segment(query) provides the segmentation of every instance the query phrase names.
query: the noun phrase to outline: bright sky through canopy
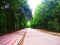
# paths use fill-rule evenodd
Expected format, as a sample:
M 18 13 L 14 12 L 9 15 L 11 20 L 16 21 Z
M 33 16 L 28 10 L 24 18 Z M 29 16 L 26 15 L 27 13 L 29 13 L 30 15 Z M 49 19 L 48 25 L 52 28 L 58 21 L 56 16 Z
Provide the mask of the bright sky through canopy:
M 40 5 L 42 2 L 42 0 L 28 0 L 28 5 L 29 3 L 31 10 L 32 8 L 32 14 L 34 14 L 35 10 L 39 3 Z
M 30 25 L 30 21 L 28 21 L 27 25 L 29 26 Z

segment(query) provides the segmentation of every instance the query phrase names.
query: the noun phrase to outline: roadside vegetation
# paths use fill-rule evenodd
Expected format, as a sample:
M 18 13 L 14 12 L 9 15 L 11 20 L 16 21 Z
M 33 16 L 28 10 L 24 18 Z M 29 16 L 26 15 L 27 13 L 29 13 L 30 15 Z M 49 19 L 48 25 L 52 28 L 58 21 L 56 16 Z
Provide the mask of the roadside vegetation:
M 5 34 L 5 33 L 9 33 L 10 32 L 16 31 L 24 28 L 27 27 L 27 19 L 25 18 L 26 16 L 25 14 L 28 14 L 29 16 L 31 16 L 31 11 L 28 4 L 27 4 L 27 0 L 0 0 L 0 34 Z M 23 7 L 23 10 L 22 10 Z M 24 12 L 23 11 L 24 10 Z M 25 13 L 25 14 L 24 14 Z
M 32 15 L 31 11 L 32 13 L 31 9 L 30 9 L 28 4 L 27 3 L 28 0 L 0 0 L 0 34 L 3 34 L 12 32 L 28 27 L 40 29 L 45 29 L 49 31 L 58 32 L 60 32 L 60 0 L 43 0 L 42 4 L 39 4 L 36 9 L 34 15 L 34 17 L 32 17 Z M 30 21 L 30 19 L 31 19 L 31 20 Z M 28 23 L 28 21 L 29 21 L 29 22 Z
M 35 11 L 35 12 L 34 16 L 35 15 L 31 20 L 31 24 L 30 22 L 31 25 L 29 25 L 33 28 L 35 28 L 39 29 L 37 28 L 41 29 L 45 29 L 49 31 L 60 32 L 60 0 L 43 0 L 42 4 L 38 5 Z

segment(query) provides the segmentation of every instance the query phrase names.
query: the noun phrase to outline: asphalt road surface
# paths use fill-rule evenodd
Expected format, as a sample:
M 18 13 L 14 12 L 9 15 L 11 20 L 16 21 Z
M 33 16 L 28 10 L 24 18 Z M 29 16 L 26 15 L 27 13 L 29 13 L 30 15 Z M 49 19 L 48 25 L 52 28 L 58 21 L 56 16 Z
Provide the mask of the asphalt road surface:
M 32 29 L 28 28 L 30 29 L 26 29 L 26 35 L 24 40 L 23 45 L 60 45 L 60 37 L 49 34 L 35 30 L 36 29 Z
M 24 28 L 23 30 L 15 31 L 17 32 L 11 33 L 6 35 L 0 36 L 0 45 L 17 45 L 20 40 L 23 36 L 25 32 Z
M 39 31 L 36 29 L 26 28 L 26 33 L 23 43 L 23 45 L 60 45 L 60 37 L 49 34 Z M 25 29 L 19 31 L 17 31 L 13 33 L 7 35 L 1 36 L 0 37 L 0 45 L 17 45 L 20 40 L 23 36 L 25 31 Z

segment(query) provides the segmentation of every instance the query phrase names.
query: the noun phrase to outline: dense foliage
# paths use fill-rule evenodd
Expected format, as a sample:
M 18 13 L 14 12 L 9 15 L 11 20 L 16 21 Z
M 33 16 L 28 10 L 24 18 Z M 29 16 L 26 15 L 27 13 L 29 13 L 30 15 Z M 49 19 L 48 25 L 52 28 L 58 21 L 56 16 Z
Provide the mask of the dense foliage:
M 35 15 L 31 21 L 31 27 L 33 28 L 37 28 L 46 29 L 51 31 L 55 31 L 58 32 L 56 31 L 60 32 L 60 0 L 44 0 L 41 5 L 38 5 L 35 12 Z
M 8 32 L 16 31 L 16 30 L 21 29 L 23 28 L 26 27 L 26 24 L 27 24 L 27 20 L 26 21 L 25 14 L 27 14 L 31 16 L 31 11 L 27 3 L 27 0 L 0 0 L 0 35 L 1 33 L 8 33 Z M 24 9 L 24 12 L 23 12 L 22 8 Z M 24 13 L 26 13 L 24 14 Z

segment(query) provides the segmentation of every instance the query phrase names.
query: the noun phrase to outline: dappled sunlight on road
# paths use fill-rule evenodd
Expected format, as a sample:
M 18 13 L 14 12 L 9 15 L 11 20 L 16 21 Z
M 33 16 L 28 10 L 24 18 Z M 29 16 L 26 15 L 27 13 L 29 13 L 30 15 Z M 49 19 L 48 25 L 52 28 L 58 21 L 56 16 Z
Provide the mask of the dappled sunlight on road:
M 26 32 L 24 30 L 21 30 L 17 31 L 13 33 L 7 34 L 9 35 L 0 36 L 0 45 L 17 45 L 20 40 L 24 34 Z

